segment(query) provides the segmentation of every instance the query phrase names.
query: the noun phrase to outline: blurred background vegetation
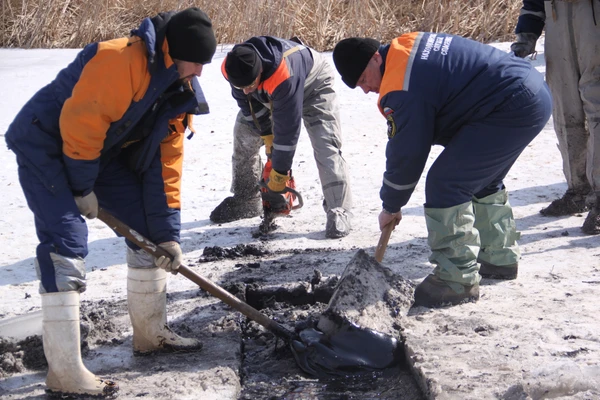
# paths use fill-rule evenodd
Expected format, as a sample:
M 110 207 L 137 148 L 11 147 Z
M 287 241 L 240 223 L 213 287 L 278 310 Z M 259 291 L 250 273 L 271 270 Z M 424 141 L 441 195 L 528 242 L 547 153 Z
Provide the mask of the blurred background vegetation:
M 138 26 L 142 19 L 164 11 L 184 9 L 193 5 L 202 9 L 212 18 L 218 42 L 222 44 L 238 43 L 256 35 L 271 35 L 287 38 L 298 35 L 307 45 L 321 51 L 331 50 L 337 41 L 349 36 L 368 36 L 387 42 L 403 33 L 414 31 L 427 31 L 453 33 L 484 42 L 513 40 L 515 27 L 522 1 L 518 0 L 234 0 L 189 1 L 166 0 L 1 0 L 2 14 L 0 22 L 0 47 L 37 48 L 80 48 L 91 42 L 129 35 L 130 30 Z

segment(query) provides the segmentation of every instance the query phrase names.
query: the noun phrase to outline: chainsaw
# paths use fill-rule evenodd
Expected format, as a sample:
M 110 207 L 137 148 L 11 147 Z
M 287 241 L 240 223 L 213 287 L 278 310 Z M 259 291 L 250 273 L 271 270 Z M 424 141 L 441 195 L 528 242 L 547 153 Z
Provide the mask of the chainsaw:
M 264 215 L 263 221 L 259 227 L 260 233 L 268 233 L 276 228 L 273 222 L 274 218 L 281 216 L 288 216 L 292 210 L 300 209 L 303 205 L 303 199 L 299 192 L 295 190 L 295 181 L 290 170 L 289 174 L 290 178 L 286 184 L 286 188 L 281 193 L 274 193 L 266 186 L 272 169 L 272 163 L 269 157 L 262 171 L 262 178 L 259 184 L 262 200 Z M 276 202 L 272 201 L 276 198 Z

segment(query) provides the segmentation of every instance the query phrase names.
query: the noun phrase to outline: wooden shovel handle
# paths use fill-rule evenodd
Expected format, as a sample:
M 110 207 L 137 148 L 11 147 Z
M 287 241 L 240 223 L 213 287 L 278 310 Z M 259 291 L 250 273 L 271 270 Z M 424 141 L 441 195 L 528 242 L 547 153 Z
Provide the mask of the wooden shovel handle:
M 375 260 L 378 262 L 382 262 L 391 234 L 394 229 L 396 225 L 397 219 L 394 218 L 391 222 L 386 225 L 382 231 L 376 248 L 375 255 Z
M 285 340 L 292 340 L 295 336 L 293 333 L 284 327 L 241 300 L 231 294 L 224 289 L 185 266 L 181 265 L 177 271 L 209 293 L 256 322 L 268 329 Z M 98 218 L 112 229 L 126 238 L 155 257 L 165 256 L 172 258 L 169 253 L 146 238 L 106 211 L 100 208 L 98 212 Z

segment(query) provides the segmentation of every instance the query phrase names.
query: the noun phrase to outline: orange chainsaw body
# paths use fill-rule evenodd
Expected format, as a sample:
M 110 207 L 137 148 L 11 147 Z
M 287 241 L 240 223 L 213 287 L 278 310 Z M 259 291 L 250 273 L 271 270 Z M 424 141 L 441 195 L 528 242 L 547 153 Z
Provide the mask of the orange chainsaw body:
M 263 209 L 267 212 L 275 214 L 273 215 L 282 216 L 288 215 L 292 210 L 300 207 L 294 205 L 297 198 L 297 193 L 295 190 L 295 184 L 294 177 L 292 176 L 290 170 L 289 174 L 290 178 L 286 184 L 286 189 L 290 189 L 292 190 L 287 190 L 281 195 L 284 196 L 286 204 L 284 208 L 276 210 L 272 209 L 268 201 L 263 200 Z M 265 184 L 268 180 L 272 169 L 272 163 L 269 157 L 262 171 L 262 179 Z M 265 193 L 269 190 L 261 184 L 261 192 Z

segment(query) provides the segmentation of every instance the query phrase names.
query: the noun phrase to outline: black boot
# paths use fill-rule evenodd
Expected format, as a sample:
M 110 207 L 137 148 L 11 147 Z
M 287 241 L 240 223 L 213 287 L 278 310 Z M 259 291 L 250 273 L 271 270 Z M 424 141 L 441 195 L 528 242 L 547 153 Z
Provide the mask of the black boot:
M 508 280 L 512 280 L 517 278 L 518 272 L 518 263 L 513 264 L 504 266 L 499 266 L 488 263 L 484 261 L 478 260 L 480 264 L 480 268 L 479 273 L 482 277 L 491 279 Z
M 582 231 L 586 234 L 593 235 L 600 234 L 600 206 L 597 202 L 596 205 L 591 209 L 586 218 L 582 227 Z
M 479 299 L 479 283 L 469 286 L 463 286 L 464 290 L 462 293 L 458 293 L 451 288 L 446 282 L 434 275 L 429 275 L 416 287 L 414 295 L 415 299 L 413 306 L 422 306 L 431 308 L 435 308 L 447 305 L 456 305 L 465 302 L 475 301 Z
M 565 216 L 585 212 L 588 208 L 586 204 L 586 194 L 578 193 L 573 190 L 569 189 L 562 197 L 553 201 L 545 208 L 539 211 L 543 216 Z
M 210 220 L 215 223 L 223 223 L 235 221 L 240 219 L 251 218 L 259 216 L 263 213 L 262 202 L 261 198 L 259 196 L 251 198 L 241 198 L 234 196 L 232 196 L 225 199 L 214 209 L 210 215 Z

